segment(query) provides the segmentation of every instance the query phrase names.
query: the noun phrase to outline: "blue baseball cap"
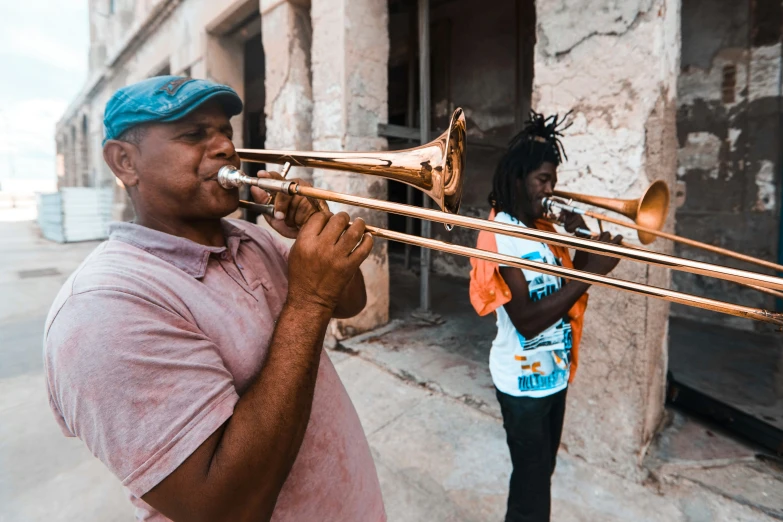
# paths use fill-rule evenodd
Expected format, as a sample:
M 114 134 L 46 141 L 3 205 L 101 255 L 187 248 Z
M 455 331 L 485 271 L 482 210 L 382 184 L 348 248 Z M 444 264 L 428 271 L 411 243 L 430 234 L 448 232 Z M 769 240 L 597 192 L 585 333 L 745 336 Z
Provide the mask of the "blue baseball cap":
M 228 117 L 238 114 L 243 110 L 243 103 L 237 94 L 231 87 L 206 80 L 175 76 L 157 76 L 126 86 L 118 90 L 107 103 L 104 114 L 105 137 L 102 143 L 117 138 L 130 128 L 140 124 L 154 122 L 171 122 L 181 119 L 209 100 L 217 99 L 221 102 Z

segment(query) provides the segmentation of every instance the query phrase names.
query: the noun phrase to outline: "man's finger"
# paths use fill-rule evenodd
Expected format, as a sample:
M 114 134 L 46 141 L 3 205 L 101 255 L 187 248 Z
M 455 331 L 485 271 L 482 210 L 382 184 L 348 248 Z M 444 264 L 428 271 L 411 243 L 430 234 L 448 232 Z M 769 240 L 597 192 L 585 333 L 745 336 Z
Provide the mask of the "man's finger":
M 287 225 L 292 228 L 296 227 L 295 219 L 297 208 L 301 203 L 301 198 L 302 197 L 285 193 L 281 193 L 275 200 L 275 219 L 284 219 Z M 303 181 L 297 178 L 296 178 L 288 181 L 300 183 Z M 274 173 L 279 179 L 283 179 L 278 173 Z M 279 208 L 277 202 L 281 202 Z
M 286 237 L 289 237 L 290 232 L 289 227 L 285 223 L 280 221 L 276 219 L 268 213 L 266 212 L 262 214 L 264 218 L 271 228 Z
M 313 209 L 309 202 L 303 197 L 304 201 L 297 206 L 297 210 L 295 218 L 295 222 L 300 226 L 306 222 L 310 216 L 316 212 L 316 209 Z
M 288 205 L 290 204 L 291 196 L 281 192 L 274 197 L 274 218 L 280 220 L 284 220 L 288 210 Z M 276 179 L 283 179 L 280 173 L 273 171 L 261 170 L 256 173 L 257 178 Z M 251 187 L 251 194 L 252 192 L 255 187 Z M 266 203 L 268 199 L 263 202 Z
M 327 224 L 324 226 L 322 233 L 320 234 L 333 239 L 333 244 L 336 244 L 348 226 L 349 220 L 350 219 L 347 213 L 343 212 L 339 212 L 338 214 L 333 215 Z M 322 213 L 318 213 L 317 215 Z
M 348 253 L 355 249 L 365 232 L 366 226 L 364 220 L 361 218 L 356 218 L 353 222 L 344 232 L 338 242 L 338 247 L 345 250 Z
M 348 258 L 352 261 L 354 261 L 360 264 L 369 256 L 374 244 L 374 237 L 369 233 L 365 232 L 360 241 L 353 251 L 349 254 Z
M 290 227 L 295 228 L 297 227 L 296 216 L 300 207 L 303 205 L 303 198 L 298 196 L 293 196 L 289 205 L 287 211 L 285 218 L 285 223 Z
M 274 205 L 274 215 L 275 219 L 281 220 L 285 220 L 292 200 L 293 196 L 286 193 L 281 192 L 276 195 Z
M 314 237 L 320 234 L 332 216 L 331 214 L 321 213 L 317 213 L 310 218 L 302 227 L 299 232 L 298 238 Z
M 573 214 L 569 214 L 566 218 L 564 225 L 568 233 L 572 233 L 581 225 L 581 221 L 577 215 Z
M 253 201 L 260 204 L 265 204 L 269 202 L 270 197 L 269 193 L 264 190 L 258 187 L 252 186 L 250 188 L 251 197 Z
M 283 178 L 279 172 L 273 171 L 261 170 L 255 175 L 260 178 L 275 179 L 283 179 Z

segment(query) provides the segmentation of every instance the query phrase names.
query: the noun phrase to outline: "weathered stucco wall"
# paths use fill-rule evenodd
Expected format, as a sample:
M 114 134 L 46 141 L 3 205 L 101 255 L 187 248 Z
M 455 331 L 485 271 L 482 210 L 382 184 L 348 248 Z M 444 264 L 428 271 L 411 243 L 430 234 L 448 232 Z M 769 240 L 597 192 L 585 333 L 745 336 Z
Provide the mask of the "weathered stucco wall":
M 312 38 L 312 30 L 310 22 L 309 2 L 293 2 L 273 0 L 262 0 L 262 34 L 266 60 L 265 88 L 266 140 L 265 148 L 288 150 L 312 150 L 312 117 L 313 103 L 310 66 Z M 288 177 L 311 179 L 311 170 L 294 167 Z
M 386 149 L 386 140 L 378 136 L 378 123 L 387 122 L 387 64 L 389 52 L 387 0 L 312 0 L 311 19 L 313 34 L 312 56 L 313 116 L 313 146 L 315 150 L 334 151 L 373 151 Z M 339 339 L 388 323 L 389 303 L 389 280 L 387 246 L 386 241 L 376 240 L 371 256 L 361 265 L 367 286 L 368 301 L 364 311 L 355 318 L 333 322 L 332 334 Z M 383 179 L 362 175 L 316 169 L 314 173 L 314 185 L 335 191 L 381 199 L 386 199 L 386 183 Z M 369 224 L 385 228 L 387 220 L 385 213 L 358 209 L 329 203 L 333 212 L 348 211 L 353 219 L 362 218 Z
M 679 141 L 678 178 L 684 187 L 685 202 L 677 211 L 677 234 L 771 261 L 777 261 L 780 212 L 780 108 L 781 48 L 780 41 L 781 1 L 692 0 L 683 7 L 683 56 L 678 92 L 678 135 Z M 676 273 L 673 277 L 674 288 L 682 291 L 756 307 L 775 308 L 774 298 L 734 284 L 690 274 Z M 672 307 L 672 315 L 744 329 L 765 328 L 763 324 L 677 305 Z M 690 247 L 677 245 L 676 253 L 685 257 L 758 271 L 769 271 Z
M 574 124 L 563 139 L 570 160 L 559 169 L 560 186 L 570 190 L 613 197 L 637 197 L 652 180 L 661 179 L 673 184 L 676 167 L 675 98 L 680 46 L 680 0 L 636 0 L 623 2 L 575 0 L 537 2 L 537 37 L 533 105 L 539 112 L 561 114 L 573 109 Z M 668 314 L 668 304 L 616 290 L 594 287 L 590 290 L 590 301 L 580 355 L 579 371 L 569 394 L 568 412 L 563 441 L 569 452 L 628 477 L 641 477 L 638 465 L 658 425 L 663 410 Z M 665 287 L 669 279 L 668 271 L 622 261 L 612 276 Z

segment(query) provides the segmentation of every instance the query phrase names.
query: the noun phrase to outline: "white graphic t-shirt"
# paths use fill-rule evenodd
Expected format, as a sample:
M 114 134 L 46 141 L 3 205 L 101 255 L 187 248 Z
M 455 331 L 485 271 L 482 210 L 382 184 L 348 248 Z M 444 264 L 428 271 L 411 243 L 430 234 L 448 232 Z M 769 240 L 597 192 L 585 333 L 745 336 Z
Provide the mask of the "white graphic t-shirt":
M 489 365 L 494 384 L 503 393 L 514 396 L 543 397 L 556 393 L 566 388 L 570 372 L 570 353 L 572 342 L 571 327 L 566 317 L 557 321 L 535 338 L 526 339 L 515 328 L 503 306 L 496 309 L 498 332 L 491 349 Z M 560 265 L 559 261 L 545 243 L 505 235 L 495 234 L 499 253 L 534 261 Z M 522 270 L 528 284 L 531 301 L 536 301 L 561 289 L 562 283 L 561 278 L 528 270 Z M 525 226 L 521 222 L 501 211 L 495 218 L 497 222 Z

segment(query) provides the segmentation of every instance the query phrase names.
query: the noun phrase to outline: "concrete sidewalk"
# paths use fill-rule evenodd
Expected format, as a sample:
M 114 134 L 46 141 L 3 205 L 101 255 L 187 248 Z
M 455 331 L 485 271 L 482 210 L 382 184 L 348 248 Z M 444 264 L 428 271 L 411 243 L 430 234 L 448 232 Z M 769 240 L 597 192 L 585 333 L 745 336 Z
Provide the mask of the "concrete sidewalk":
M 390 520 L 502 520 L 510 466 L 500 412 L 486 365 L 443 348 L 437 341 L 448 337 L 449 323 L 425 328 L 412 322 L 402 322 L 340 343 L 343 349 L 353 356 L 337 366 L 364 422 L 378 413 L 373 409 L 388 402 L 382 392 L 377 396 L 358 383 L 359 376 L 345 370 L 357 358 L 366 360 L 367 386 L 400 388 L 387 380 L 396 379 L 416 391 L 407 393 L 405 399 L 420 398 L 387 428 L 392 431 L 383 435 L 364 424 L 382 477 Z M 554 522 L 622 521 L 770 521 L 783 519 L 783 473 L 774 474 L 763 464 L 756 466 L 754 452 L 736 441 L 714 435 L 700 456 L 682 445 L 697 445 L 703 436 L 703 426 L 673 413 L 679 431 L 667 430 L 662 449 L 652 448 L 646 485 L 634 483 L 588 463 L 561 447 L 552 485 Z M 437 511 L 425 502 L 417 503 L 415 511 L 399 505 L 394 496 L 420 487 L 437 499 Z M 397 466 L 404 462 L 403 480 L 390 483 L 383 473 L 386 460 Z M 678 455 L 694 455 L 693 460 L 671 458 Z M 718 454 L 727 458 L 713 458 Z
M 390 522 L 445 521 L 500 521 L 503 517 L 510 465 L 502 425 L 481 364 L 446 351 L 401 322 L 383 330 L 342 344 L 341 350 L 329 352 L 358 410 L 374 454 Z M 41 334 L 48 307 L 65 278 L 94 247 L 94 243 L 59 245 L 39 239 L 31 222 L 0 223 L 2 270 L 0 274 L 0 447 L 0 522 L 69 521 L 133 521 L 132 509 L 118 481 L 76 440 L 63 438 L 51 415 L 45 396 L 41 360 Z M 754 521 L 775 520 L 755 505 L 747 505 L 685 479 L 646 486 L 626 481 L 562 451 L 553 485 L 554 521 Z M 773 508 L 780 491 L 767 491 L 769 483 L 759 483 L 759 494 L 766 493 Z M 472 392 L 463 394 L 466 384 Z
M 353 399 L 369 439 L 380 477 L 389 520 L 412 522 L 436 521 L 477 522 L 503 520 L 510 466 L 502 423 L 493 416 L 485 414 L 459 400 L 401 380 L 360 357 L 331 354 Z M 636 521 L 640 522 L 753 521 L 774 520 L 757 510 L 709 493 L 694 485 L 678 484 L 676 493 L 662 495 L 652 488 L 629 482 L 562 452 L 559 459 L 553 486 L 553 520 L 559 522 L 607 522 Z
M 132 508 L 119 482 L 87 450 L 80 441 L 63 437 L 52 416 L 46 399 L 42 367 L 42 333 L 48 308 L 65 279 L 95 247 L 98 243 L 82 243 L 61 245 L 39 238 L 35 224 L 28 221 L 0 222 L 0 257 L 3 261 L 0 271 L 0 373 L 0 522 L 55 521 L 130 521 L 134 519 Z

